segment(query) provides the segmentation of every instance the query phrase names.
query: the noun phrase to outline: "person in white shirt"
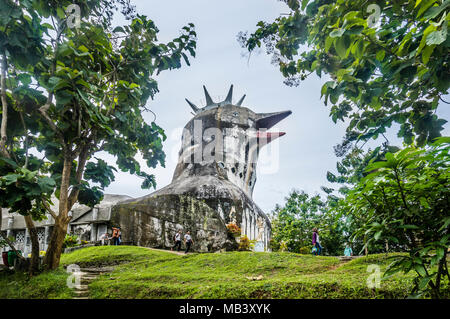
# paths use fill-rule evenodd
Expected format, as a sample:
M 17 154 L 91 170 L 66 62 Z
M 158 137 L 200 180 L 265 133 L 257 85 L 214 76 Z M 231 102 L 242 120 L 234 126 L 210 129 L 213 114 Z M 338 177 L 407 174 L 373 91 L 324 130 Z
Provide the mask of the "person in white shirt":
M 178 230 L 178 231 L 174 236 L 175 245 L 171 248 L 172 252 L 176 247 L 178 247 L 177 251 L 180 251 L 181 249 L 181 230 Z
M 189 250 L 193 243 L 194 243 L 190 234 L 190 231 L 189 231 L 185 234 L 184 238 L 184 242 L 186 247 L 186 249 L 185 253 L 187 254 Z
M 101 235 L 100 238 L 100 239 L 102 243 L 102 245 L 106 245 L 109 244 L 109 234 L 107 233 L 105 233 Z

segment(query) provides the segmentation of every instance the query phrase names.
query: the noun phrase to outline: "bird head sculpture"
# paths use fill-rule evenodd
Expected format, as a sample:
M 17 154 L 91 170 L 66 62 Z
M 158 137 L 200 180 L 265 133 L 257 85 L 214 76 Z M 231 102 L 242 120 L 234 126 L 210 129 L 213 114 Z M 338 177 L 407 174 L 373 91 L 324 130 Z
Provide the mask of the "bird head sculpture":
M 181 178 L 196 176 L 208 176 L 229 181 L 241 189 L 251 198 L 256 180 L 256 166 L 261 148 L 286 133 L 268 130 L 293 112 L 287 111 L 269 113 L 256 113 L 242 105 L 246 95 L 233 105 L 233 84 L 231 86 L 225 100 L 221 102 L 214 102 L 205 87 L 206 106 L 201 108 L 186 99 L 196 115 L 186 124 L 183 132 L 181 149 L 179 153 L 179 160 L 173 178 L 173 183 Z

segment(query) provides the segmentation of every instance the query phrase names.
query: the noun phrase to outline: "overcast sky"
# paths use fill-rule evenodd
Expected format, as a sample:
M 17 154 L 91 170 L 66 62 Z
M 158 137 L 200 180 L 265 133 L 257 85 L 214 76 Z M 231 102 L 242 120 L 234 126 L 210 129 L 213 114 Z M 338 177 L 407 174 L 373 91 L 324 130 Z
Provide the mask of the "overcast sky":
M 276 204 L 284 204 L 284 199 L 293 188 L 321 194 L 320 185 L 330 186 L 326 181 L 326 170 L 335 171 L 337 159 L 332 147 L 340 142 L 345 133 L 345 125 L 333 123 L 329 116 L 329 110 L 320 99 L 320 88 L 327 79 L 312 76 L 298 87 L 289 87 L 283 84 L 283 78 L 276 66 L 271 65 L 270 58 L 262 52 L 251 56 L 250 60 L 242 56 L 244 52 L 235 38 L 239 31 L 254 31 L 257 23 L 262 20 L 271 22 L 282 13 L 289 13 L 287 6 L 282 2 L 274 0 L 231 0 L 224 1 L 212 0 L 175 0 L 167 1 L 145 0 L 133 0 L 139 14 L 146 15 L 155 22 L 160 31 L 159 40 L 165 43 L 179 36 L 181 28 L 191 22 L 195 24 L 198 37 L 196 58 L 191 60 L 191 66 L 184 65 L 181 69 L 163 72 L 157 77 L 160 93 L 146 105 L 157 114 L 157 124 L 165 130 L 168 137 L 164 145 L 167 158 L 166 167 L 146 171 L 156 175 L 158 189 L 170 183 L 176 164 L 181 129 L 192 118 L 191 109 L 183 99 L 187 98 L 199 106 L 205 106 L 202 84 L 206 86 L 214 100 L 223 100 L 231 84 L 234 84 L 234 101 L 247 94 L 244 105 L 255 112 L 273 112 L 287 110 L 292 110 L 293 114 L 278 124 L 275 128 L 286 133 L 279 141 L 279 168 L 273 174 L 259 173 L 253 195 L 254 201 L 267 213 L 273 210 Z M 145 196 L 153 191 L 140 189 L 141 179 L 119 171 L 116 175 L 116 180 L 106 189 L 106 193 L 125 194 L 134 197 Z M 442 105 L 438 114 L 447 120 L 450 116 L 448 106 Z M 387 135 L 392 144 L 401 145 L 394 132 Z M 115 24 L 125 24 L 126 21 L 117 15 Z M 145 114 L 148 123 L 153 120 L 153 115 Z M 449 135 L 448 123 L 443 134 Z M 113 158 L 105 156 L 113 164 Z

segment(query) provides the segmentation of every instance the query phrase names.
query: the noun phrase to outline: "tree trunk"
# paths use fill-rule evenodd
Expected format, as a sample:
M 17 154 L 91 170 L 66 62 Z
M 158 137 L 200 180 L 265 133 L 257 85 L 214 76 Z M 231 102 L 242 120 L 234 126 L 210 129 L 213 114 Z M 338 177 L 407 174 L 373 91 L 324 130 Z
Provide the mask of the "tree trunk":
M 64 164 L 60 189 L 59 208 L 59 213 L 55 220 L 54 227 L 44 261 L 45 269 L 52 270 L 58 268 L 60 259 L 62 252 L 64 239 L 67 233 L 68 224 L 71 218 L 67 216 L 69 211 L 68 202 L 68 195 L 70 183 L 70 179 L 72 164 L 72 157 L 65 155 Z
M 6 149 L 7 135 L 7 123 L 8 117 L 7 106 L 6 83 L 6 76 L 7 62 L 5 53 L 2 54 L 1 71 L 1 76 L 0 80 L 1 92 L 2 114 L 2 119 L 0 127 L 0 154 L 7 158 L 10 158 L 10 156 Z
M 446 264 L 447 262 L 446 257 L 447 253 L 445 250 L 443 258 L 441 259 L 439 263 L 436 281 L 436 285 L 437 297 L 440 298 L 440 297 L 441 277 L 444 275 L 445 271 Z
M 39 271 L 39 243 L 37 231 L 32 219 L 30 215 L 26 215 L 28 216 L 24 216 L 27 228 L 28 228 L 32 246 L 31 259 L 29 270 L 29 273 L 31 276 Z
M 48 248 L 46 252 L 46 255 L 44 259 L 44 265 L 45 269 L 49 270 L 53 270 L 59 267 L 60 258 L 62 253 L 63 246 L 65 235 L 66 237 L 68 224 L 64 222 L 59 218 L 55 220 L 54 228 L 52 232 Z

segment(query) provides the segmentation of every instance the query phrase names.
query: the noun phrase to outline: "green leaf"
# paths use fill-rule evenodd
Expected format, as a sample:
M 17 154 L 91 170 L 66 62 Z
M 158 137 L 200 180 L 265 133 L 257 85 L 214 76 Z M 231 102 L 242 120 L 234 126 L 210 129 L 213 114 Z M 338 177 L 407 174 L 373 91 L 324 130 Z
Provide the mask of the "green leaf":
M 304 10 L 305 10 L 305 9 L 309 2 L 309 0 L 302 0 L 301 9 Z
M 15 174 L 9 174 L 0 178 L 5 182 L 6 187 L 7 186 L 10 185 L 17 182 L 17 181 L 20 176 L 21 175 Z
M 424 47 L 426 48 L 422 51 L 422 60 L 424 64 L 428 64 L 430 58 L 434 50 L 435 46 L 436 45 L 431 45 L 431 46 Z
M 436 17 L 444 10 L 448 7 L 450 6 L 450 2 L 449 0 L 445 0 L 444 3 L 439 6 L 434 6 L 428 9 L 422 18 L 426 20 L 433 19 Z
M 440 260 L 444 257 L 445 251 L 443 247 L 437 247 L 436 250 L 436 255 L 439 260 Z
M 444 223 L 440 229 L 439 229 L 440 231 L 447 228 L 450 224 L 450 217 L 447 217 L 443 219 Z
M 395 163 L 396 161 L 393 154 L 389 152 L 385 154 L 386 159 L 388 164 L 391 165 Z
M 342 36 L 345 32 L 345 29 L 341 28 L 340 29 L 336 29 L 330 32 L 329 37 L 333 38 L 337 38 Z
M 423 265 L 418 264 L 414 264 L 414 268 L 420 276 L 424 277 L 427 276 L 426 272 Z
M 52 193 L 56 185 L 55 181 L 52 178 L 48 177 L 43 177 L 38 179 L 38 184 L 40 188 L 43 193 Z
M 379 240 L 380 236 L 381 238 L 382 231 L 379 231 L 375 233 L 374 238 L 376 241 Z
M 345 39 L 345 37 L 338 37 L 334 42 L 334 44 L 336 51 L 341 58 L 345 58 L 347 55 L 347 47 Z
M 438 45 L 442 43 L 446 40 L 447 36 L 446 28 L 442 30 L 439 30 L 431 32 L 426 38 L 426 44 L 429 46 L 434 45 Z
M 357 41 L 356 41 L 353 46 L 354 50 L 353 51 L 355 55 L 358 58 L 362 58 L 364 54 L 364 52 L 365 42 L 361 39 Z
M 4 162 L 8 164 L 14 169 L 18 168 L 18 165 L 12 160 L 7 158 L 1 157 L 0 156 L 0 161 Z
M 62 20 L 65 19 L 66 15 L 64 11 L 61 7 L 57 7 L 56 10 L 58 18 Z
M 329 50 L 333 44 L 334 40 L 334 38 L 329 36 L 325 38 L 325 44 L 324 48 L 325 52 L 329 52 Z
M 118 32 L 122 33 L 125 33 L 124 29 L 122 28 L 124 27 L 118 26 L 114 28 L 113 31 L 115 33 L 120 33 Z
M 376 59 L 381 62 L 382 60 L 383 62 L 385 55 L 385 51 L 383 50 L 379 50 L 381 51 L 378 51 L 376 55 Z
M 431 277 L 427 276 L 423 278 L 422 278 L 419 283 L 419 289 L 422 290 L 426 287 L 431 279 Z
M 418 5 L 418 3 L 416 3 L 416 7 L 419 6 L 419 8 L 418 12 L 416 16 L 416 18 L 418 18 L 431 6 L 437 1 L 435 0 L 423 0 L 425 1 L 420 1 Z
M 187 65 L 190 66 L 190 63 L 188 58 L 186 54 L 184 53 L 182 53 L 182 56 Z
M 27 86 L 32 82 L 31 75 L 26 73 L 22 73 L 18 75 L 18 79 L 21 81 L 24 86 Z

